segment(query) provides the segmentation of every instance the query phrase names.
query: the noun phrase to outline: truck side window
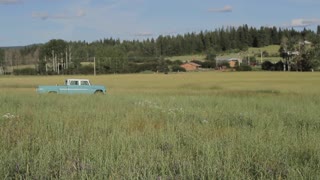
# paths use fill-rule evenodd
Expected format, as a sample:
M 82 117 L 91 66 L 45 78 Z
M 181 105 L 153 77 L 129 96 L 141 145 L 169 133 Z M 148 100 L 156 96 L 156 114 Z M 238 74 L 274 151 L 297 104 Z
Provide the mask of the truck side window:
M 89 85 L 88 81 L 81 81 L 81 85 Z
M 78 85 L 78 81 L 72 81 L 71 80 L 70 85 Z

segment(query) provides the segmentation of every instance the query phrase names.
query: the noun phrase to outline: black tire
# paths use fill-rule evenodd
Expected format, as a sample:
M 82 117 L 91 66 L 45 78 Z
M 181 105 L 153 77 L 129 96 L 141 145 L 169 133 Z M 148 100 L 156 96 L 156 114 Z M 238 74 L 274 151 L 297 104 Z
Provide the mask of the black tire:
M 96 90 L 94 94 L 99 95 L 103 95 L 104 94 L 102 90 Z

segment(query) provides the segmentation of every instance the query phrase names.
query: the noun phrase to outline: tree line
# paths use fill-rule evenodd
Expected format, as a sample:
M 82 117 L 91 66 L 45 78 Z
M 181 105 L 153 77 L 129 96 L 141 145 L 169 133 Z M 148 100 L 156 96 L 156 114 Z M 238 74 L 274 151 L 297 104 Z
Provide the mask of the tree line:
M 197 54 L 205 54 L 207 58 L 206 66 L 213 68 L 216 63 L 213 63 L 217 54 L 228 52 L 238 52 L 245 51 L 250 47 L 262 47 L 270 45 L 281 45 L 278 56 L 282 56 L 284 52 L 288 52 L 297 50 L 302 47 L 296 45 L 300 42 L 307 40 L 313 43 L 315 48 L 319 46 L 320 27 L 318 27 L 316 32 L 305 29 L 298 31 L 294 29 L 285 29 L 273 27 L 263 27 L 257 28 L 246 25 L 236 27 L 225 27 L 209 31 L 192 32 L 181 35 L 161 35 L 156 38 L 150 38 L 143 40 L 123 40 L 111 38 L 105 38 L 93 42 L 79 41 L 72 41 L 68 42 L 60 39 L 53 39 L 46 43 L 27 46 L 20 48 L 16 48 L 0 49 L 0 65 L 4 70 L 6 66 L 29 64 L 36 64 L 36 73 L 41 74 L 64 74 L 92 72 L 92 66 L 83 66 L 81 62 L 96 61 L 97 72 L 101 74 L 108 73 L 133 73 L 147 70 L 164 72 L 169 70 L 169 68 L 181 64 L 183 60 L 172 61 L 166 60 L 166 57 L 173 56 Z M 320 52 L 313 50 L 306 50 L 300 59 L 314 59 Z M 283 57 L 284 60 L 288 57 Z

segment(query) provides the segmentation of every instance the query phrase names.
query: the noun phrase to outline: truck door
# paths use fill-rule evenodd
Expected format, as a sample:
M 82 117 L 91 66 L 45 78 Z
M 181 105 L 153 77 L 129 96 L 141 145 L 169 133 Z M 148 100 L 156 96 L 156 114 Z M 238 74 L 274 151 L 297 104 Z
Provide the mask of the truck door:
M 69 83 L 68 87 L 67 85 L 68 89 L 68 94 L 75 94 L 80 92 L 78 92 L 79 90 L 79 81 L 75 80 L 71 80 Z
M 68 94 L 68 80 L 65 80 L 65 84 L 63 86 L 59 86 L 59 93 L 62 94 Z
M 87 80 L 81 80 L 80 83 L 82 89 L 83 87 L 83 93 L 90 94 L 94 93 L 93 92 L 93 89 L 92 91 L 90 84 Z
M 69 85 L 68 88 L 68 93 L 71 94 L 84 94 L 88 93 L 88 88 L 87 86 L 83 86 L 81 83 L 81 81 L 76 80 L 72 81 L 74 80 L 71 80 Z

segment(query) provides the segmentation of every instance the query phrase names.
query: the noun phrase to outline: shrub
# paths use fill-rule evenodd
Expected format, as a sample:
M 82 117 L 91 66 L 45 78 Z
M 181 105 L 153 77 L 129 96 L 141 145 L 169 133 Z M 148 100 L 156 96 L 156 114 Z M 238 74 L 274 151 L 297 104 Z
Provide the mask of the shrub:
M 173 65 L 172 67 L 172 71 L 175 72 L 186 72 L 186 70 L 182 67 L 178 65 Z
M 157 70 L 157 64 L 158 66 L 157 62 L 147 62 L 149 63 L 136 64 L 135 67 L 135 72 L 151 71 L 156 72 Z
M 37 75 L 37 73 L 36 69 L 32 68 L 25 68 L 21 69 L 14 69 L 13 72 L 14 75 Z
M 191 62 L 201 65 L 202 65 L 203 62 L 198 60 L 192 60 Z
M 241 65 L 236 67 L 236 70 L 239 71 L 252 71 L 252 70 L 251 66 L 250 66 L 246 64 L 241 64 Z
M 201 63 L 201 67 L 204 68 L 215 68 L 216 66 L 216 61 L 215 60 L 213 61 L 205 61 Z
M 284 66 L 284 63 L 282 61 L 278 61 L 275 65 L 274 63 L 274 70 L 277 71 L 282 71 Z
M 84 74 L 88 75 L 89 74 L 93 74 L 94 73 L 94 69 L 93 65 L 84 65 L 86 66 L 81 66 L 77 69 L 76 70 L 76 74 Z
M 269 61 L 264 61 L 261 66 L 262 70 L 273 71 L 282 71 L 284 67 L 284 63 L 281 61 L 279 61 L 276 63 L 275 64 Z
M 192 60 L 191 62 L 201 65 L 202 68 L 215 68 L 216 66 L 216 60 L 210 60 L 202 61 L 196 60 Z
M 174 63 L 172 64 L 180 65 L 184 63 L 180 60 L 176 60 L 172 62 Z
M 222 61 L 220 62 L 219 62 L 218 66 L 221 67 L 231 68 L 230 67 L 229 61 Z
M 273 63 L 269 61 L 264 61 L 261 66 L 262 70 L 272 70 L 273 66 Z
M 206 60 L 215 60 L 217 55 L 216 51 L 214 49 L 210 49 L 209 51 L 208 49 L 206 56 Z

